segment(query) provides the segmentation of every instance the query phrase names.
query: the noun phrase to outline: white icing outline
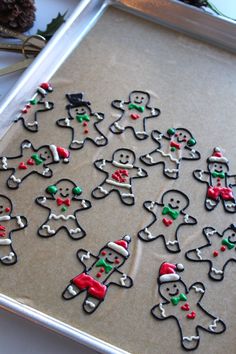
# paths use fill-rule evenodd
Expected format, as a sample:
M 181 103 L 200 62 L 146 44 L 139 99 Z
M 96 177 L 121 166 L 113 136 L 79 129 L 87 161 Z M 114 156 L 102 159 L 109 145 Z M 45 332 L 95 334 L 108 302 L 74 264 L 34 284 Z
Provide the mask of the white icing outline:
M 162 303 L 160 303 L 159 306 L 159 308 L 161 312 L 161 316 L 165 318 L 166 317 L 165 310 Z
M 76 143 L 76 144 L 80 145 L 84 143 L 84 141 L 74 140 L 72 140 L 72 143 Z
M 170 245 L 178 244 L 180 243 L 176 240 L 172 241 L 169 241 L 165 244 L 167 245 L 172 244 Z
M 209 236 L 207 237 L 212 236 L 216 233 L 218 232 L 214 229 L 211 231 L 206 232 L 206 235 Z
M 217 324 L 215 323 L 219 322 L 220 318 L 215 318 L 217 319 L 214 319 L 212 324 L 211 325 L 210 324 L 208 328 L 213 332 L 215 332 L 214 328 L 218 327 L 217 326 Z
M 215 203 L 210 199 L 206 199 L 206 203 L 212 205 L 210 206 L 214 206 L 218 203 L 215 202 Z
M 122 197 L 126 198 L 129 197 L 133 197 L 134 199 L 134 194 L 130 193 L 121 193 Z
M 128 164 L 127 162 L 127 164 L 123 164 L 114 160 L 113 159 L 112 164 L 116 167 L 120 167 L 126 169 L 132 169 L 134 166 L 132 164 Z
M 185 214 L 184 218 L 184 222 L 187 223 L 188 223 L 189 219 L 189 215 L 187 214 Z
M 98 114 L 96 111 L 94 114 L 99 120 L 103 120 L 103 117 Z
M 149 160 L 150 160 L 151 163 L 154 163 L 153 157 L 151 156 L 149 155 L 151 154 L 148 154 L 144 156 Z
M 171 161 L 178 163 L 179 163 L 179 159 L 173 158 L 171 154 L 169 153 L 165 153 L 163 150 L 157 149 L 155 151 L 160 153 L 161 155 L 165 157 L 169 157 Z
M 200 249 L 197 248 L 196 251 L 197 256 L 201 261 L 202 259 L 201 253 Z
M 27 148 L 31 148 L 32 144 L 29 142 L 30 143 L 26 143 L 22 145 L 23 150 L 25 148 L 29 149 Z
M 148 210 L 152 210 L 154 208 L 155 204 L 155 203 L 156 202 L 152 201 L 149 207 L 147 207 Z
M 199 170 L 201 171 L 198 171 L 199 176 L 198 176 L 201 181 L 203 178 L 203 176 L 204 170 Z
M 9 215 L 3 215 L 5 216 L 0 216 L 0 221 L 6 221 L 11 219 L 11 216 Z
M 96 306 L 92 301 L 86 300 L 85 303 L 87 305 L 91 307 L 91 308 L 95 308 Z
M 54 145 L 53 144 L 49 145 L 49 146 L 53 156 L 54 161 L 59 161 L 60 159 L 57 149 L 58 148 Z
M 78 293 L 73 289 L 73 287 L 71 284 L 70 287 L 69 285 L 67 289 L 69 293 L 73 296 L 74 296 Z
M 108 191 L 103 188 L 104 187 L 99 186 L 97 187 L 100 191 L 100 192 L 106 195 L 108 194 Z
M 100 136 L 95 138 L 95 142 L 105 140 L 105 137 L 104 136 Z
M 108 179 L 107 178 L 106 183 L 111 184 L 116 186 L 125 188 L 129 189 L 131 188 L 131 184 L 119 182 L 112 180 Z
M 66 126 L 70 126 L 70 119 L 69 118 L 65 118 L 64 121 Z
M 103 159 L 101 165 L 99 166 L 103 171 L 103 167 L 106 166 L 106 161 L 107 160 Z
M 80 258 L 83 263 L 84 258 L 85 259 L 90 259 L 91 257 L 90 258 L 90 253 L 88 250 L 87 254 L 82 255 L 82 257 Z
M 148 240 L 149 239 L 153 239 L 155 236 L 152 235 L 150 231 L 146 228 L 144 229 L 144 233 L 148 234 L 147 235 Z
M 218 270 L 213 267 L 212 266 L 211 271 L 214 272 L 216 274 L 223 274 L 223 271 L 222 270 Z
M 78 233 L 82 232 L 81 231 L 81 230 L 79 227 L 75 229 L 70 229 L 69 232 L 71 235 Z
M 81 205 L 83 208 L 87 208 L 87 205 L 85 200 L 82 200 Z
M 115 122 L 114 125 L 118 131 L 119 131 L 123 132 L 125 129 L 125 128 L 119 125 L 118 122 Z
M 192 336 L 188 337 L 183 337 L 183 340 L 186 340 L 190 342 L 190 341 L 194 340 L 198 340 L 201 338 L 198 336 Z
M 13 180 L 15 182 L 19 184 L 20 182 L 21 184 L 21 179 L 20 178 L 16 178 L 15 175 L 11 175 L 9 178 Z
M 125 282 L 127 278 L 127 276 L 124 272 L 120 279 L 120 284 L 123 286 L 125 286 Z
M 8 239 L 0 239 L 0 245 L 4 245 L 2 246 L 6 245 L 10 245 L 12 242 L 12 240 L 7 238 Z
M 144 131 L 139 131 L 135 133 L 137 134 L 135 135 L 143 135 L 147 136 L 148 134 Z
M 199 292 L 204 294 L 205 292 L 205 290 L 201 288 L 196 286 L 193 286 L 191 287 L 195 289 L 195 292 Z
M 8 259 L 6 260 L 12 260 L 12 259 L 15 255 L 15 253 L 11 252 L 10 252 L 8 256 L 1 257 L 1 261 L 2 260 Z
M 7 168 L 7 157 L 2 157 L 2 168 L 6 170 Z
M 164 171 L 166 172 L 173 173 L 178 172 L 178 169 L 173 169 L 165 168 Z
M 140 177 L 144 176 L 142 168 L 138 168 L 138 174 L 137 172 L 138 176 L 142 176 Z
M 32 122 L 31 124 L 31 122 L 27 123 L 27 126 L 31 126 L 38 125 L 38 122 L 36 121 Z
M 17 222 L 18 225 L 22 228 L 25 226 L 23 222 L 21 221 L 21 217 L 20 216 L 16 216 Z

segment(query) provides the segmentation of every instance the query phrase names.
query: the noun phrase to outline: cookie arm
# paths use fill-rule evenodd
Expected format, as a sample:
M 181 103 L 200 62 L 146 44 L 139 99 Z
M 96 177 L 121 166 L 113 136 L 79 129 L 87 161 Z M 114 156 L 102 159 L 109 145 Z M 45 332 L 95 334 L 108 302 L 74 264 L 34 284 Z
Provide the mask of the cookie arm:
M 79 211 L 91 208 L 91 206 L 92 206 L 90 201 L 85 199 L 77 199 L 79 200 L 73 199 L 72 202 L 76 203 L 75 207 L 77 212 L 78 211 Z
M 151 313 L 154 317 L 155 318 L 159 320 L 164 320 L 172 316 L 172 315 L 168 313 L 168 310 L 170 303 L 160 303 L 156 305 L 151 309 Z
M 158 143 L 160 144 L 160 143 L 162 139 L 166 139 L 166 140 L 170 141 L 170 137 L 169 136 L 165 136 L 164 134 L 157 130 L 153 130 L 155 131 L 152 131 L 151 135 L 153 140 Z
M 131 288 L 133 285 L 133 281 L 127 274 L 123 273 L 116 269 L 115 269 L 109 278 L 109 283 L 106 285 L 108 286 L 112 284 L 115 285 L 126 288 Z
M 182 160 L 199 160 L 201 157 L 200 153 L 198 151 L 187 146 L 186 145 L 182 151 Z
M 132 170 L 130 171 L 129 172 L 131 179 L 132 177 L 135 178 L 143 178 L 148 176 L 147 171 L 142 168 L 134 166 Z
M 11 220 L 13 224 L 12 226 L 14 230 L 11 231 L 13 231 L 17 230 L 24 229 L 28 224 L 26 217 L 17 215 L 17 216 L 12 217 Z
M 119 100 L 115 100 L 111 102 L 112 106 L 113 107 L 117 109 L 119 109 L 123 111 L 125 110 L 124 103 L 123 101 Z
M 48 198 L 44 196 L 40 196 L 36 198 L 35 201 L 37 204 L 45 208 L 50 209 L 50 204 L 56 201 L 53 198 L 53 200 Z
M 104 120 L 105 115 L 103 114 L 105 113 L 97 112 L 93 112 L 91 116 L 95 118 L 93 119 L 97 122 L 95 123 L 98 123 L 103 120 Z
M 80 262 L 84 267 L 86 271 L 98 260 L 98 257 L 93 255 L 93 254 L 88 251 L 84 249 L 79 249 L 77 252 L 77 257 Z
M 197 221 L 194 217 L 189 215 L 185 213 L 183 216 L 183 220 L 184 224 L 194 225 L 197 224 Z
M 235 186 L 236 184 L 236 175 L 228 175 L 227 177 L 229 187 L 230 186 Z
M 210 174 L 207 172 L 203 170 L 197 169 L 198 170 L 194 170 L 193 173 L 194 178 L 203 183 L 209 183 L 210 179 Z
M 71 124 L 72 118 L 61 118 L 60 120 L 59 118 L 56 122 L 56 124 L 60 127 L 69 128 Z
M 159 204 L 157 202 L 153 201 L 145 201 L 143 204 L 144 208 L 149 212 L 150 212 L 154 215 L 156 216 L 158 213 L 159 208 Z

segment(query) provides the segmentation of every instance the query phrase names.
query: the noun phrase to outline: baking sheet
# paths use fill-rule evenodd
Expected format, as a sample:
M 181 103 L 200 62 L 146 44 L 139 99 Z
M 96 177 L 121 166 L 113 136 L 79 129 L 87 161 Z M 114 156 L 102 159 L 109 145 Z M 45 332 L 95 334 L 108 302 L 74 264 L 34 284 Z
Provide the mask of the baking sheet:
M 206 167 L 205 160 L 211 153 L 213 147 L 220 144 L 230 160 L 231 171 L 236 171 L 236 164 L 233 154 L 233 138 L 230 133 L 235 129 L 234 112 L 235 86 L 235 59 L 233 55 L 193 40 L 117 10 L 109 9 L 80 46 L 62 66 L 52 79 L 54 90 L 50 97 L 56 104 L 55 109 L 43 115 L 40 121 L 40 133 L 30 135 L 18 124 L 11 127 L 1 143 L 1 151 L 10 155 L 18 154 L 19 143 L 27 137 L 37 146 L 47 143 L 69 146 L 70 132 L 55 126 L 55 120 L 65 117 L 66 93 L 84 91 L 94 110 L 105 113 L 106 118 L 99 127 L 109 137 L 109 146 L 99 149 L 88 143 L 83 150 L 72 153 L 71 163 L 64 168 L 58 164 L 54 171 L 54 178 L 47 180 L 37 177 L 27 179 L 18 191 L 5 190 L 6 173 L 0 173 L 1 190 L 14 200 L 16 214 L 26 214 L 30 224 L 23 232 L 15 234 L 13 244 L 20 260 L 14 267 L 2 267 L 1 292 L 19 301 L 97 337 L 133 353 L 180 352 L 178 331 L 174 321 L 158 322 L 151 317 L 150 308 L 159 301 L 156 280 L 160 264 L 165 260 L 185 263 L 186 269 L 182 278 L 189 284 L 199 280 L 207 284 L 207 293 L 203 304 L 226 321 L 228 328 L 226 334 L 212 337 L 202 332 L 200 351 L 210 353 L 221 353 L 226 344 L 229 352 L 233 352 L 234 344 L 231 339 L 234 333 L 235 313 L 233 309 L 233 298 L 235 274 L 230 265 L 223 284 L 211 283 L 206 276 L 206 266 L 185 261 L 184 251 L 198 245 L 201 238 L 201 227 L 210 225 L 222 230 L 236 219 L 223 212 L 220 206 L 212 213 L 205 212 L 203 205 L 205 186 L 197 183 L 191 176 L 192 169 Z M 161 116 L 147 126 L 150 131 L 154 128 L 164 131 L 173 126 L 185 127 L 192 131 L 198 142 L 197 148 L 202 152 L 202 161 L 182 163 L 180 179 L 174 182 L 164 178 L 160 168 L 148 168 L 149 178 L 135 181 L 134 189 L 137 200 L 135 207 L 125 207 L 114 194 L 103 200 L 91 199 L 91 190 L 102 181 L 103 176 L 96 171 L 91 162 L 99 158 L 110 158 L 113 151 L 121 146 L 133 149 L 138 156 L 149 151 L 155 146 L 151 139 L 141 142 L 136 141 L 130 132 L 117 137 L 108 131 L 108 126 L 114 119 L 114 113 L 109 103 L 114 99 L 125 98 L 132 89 L 148 90 L 151 94 L 151 103 L 161 109 Z M 130 247 L 131 257 L 121 269 L 134 278 L 134 287 L 128 290 L 115 288 L 109 290 L 106 300 L 92 316 L 84 315 L 81 307 L 82 299 L 78 298 L 64 303 L 60 296 L 71 277 L 83 271 L 75 256 L 76 249 L 84 248 L 95 253 L 109 240 L 115 240 L 128 233 L 133 238 Z M 44 220 L 47 214 L 32 201 L 43 193 L 46 186 L 66 176 L 83 186 L 84 198 L 92 200 L 93 208 L 78 216 L 88 235 L 81 241 L 72 241 L 63 232 L 49 239 L 41 239 L 36 234 L 37 228 Z M 189 213 L 197 217 L 199 225 L 194 228 L 186 227 L 181 238 L 182 253 L 177 255 L 168 255 L 160 240 L 148 245 L 137 239 L 137 232 L 151 219 L 142 206 L 144 200 L 159 199 L 164 190 L 178 188 L 188 194 L 191 202 Z M 227 302 L 222 300 L 224 296 L 227 288 Z M 208 347 L 210 337 L 212 347 Z M 168 336 L 171 331 L 171 343 Z

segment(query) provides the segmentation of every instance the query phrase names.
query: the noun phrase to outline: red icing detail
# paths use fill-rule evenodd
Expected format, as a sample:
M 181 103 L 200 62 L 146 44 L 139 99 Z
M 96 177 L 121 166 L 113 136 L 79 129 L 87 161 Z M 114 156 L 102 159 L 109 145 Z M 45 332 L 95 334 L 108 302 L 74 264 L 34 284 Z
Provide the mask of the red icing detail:
M 131 113 L 133 114 L 130 115 L 131 119 L 136 120 L 140 118 L 140 115 L 138 114 Z
M 45 90 L 48 90 L 50 88 L 50 84 L 48 83 L 43 83 L 39 86 Z
M 5 231 L 6 230 L 5 226 L 1 225 L 0 226 L 0 231 Z
M 101 253 L 102 255 L 106 255 L 108 253 L 106 251 L 102 251 Z
M 210 186 L 208 189 L 207 193 L 207 197 L 208 197 L 211 199 L 216 200 L 221 196 L 223 200 L 230 200 L 234 199 L 233 192 L 232 188 L 228 187 Z
M 87 293 L 90 295 L 94 296 L 94 297 L 99 299 L 102 300 L 104 299 L 106 294 L 107 288 L 106 286 L 100 283 L 89 275 L 85 273 L 84 273 L 77 275 L 72 281 L 79 289 L 80 290 L 87 290 Z
M 185 142 L 187 142 L 187 139 L 185 138 L 182 140 Z
M 181 144 L 178 143 L 174 141 L 171 141 L 170 144 L 171 147 L 175 147 L 175 148 L 180 150 L 181 148 Z
M 219 178 L 217 178 L 217 182 L 220 182 L 222 180 Z
M 217 186 L 220 187 L 221 185 L 220 181 L 219 183 L 218 181 Z
M 72 201 L 68 198 L 64 199 L 64 200 L 61 198 L 57 198 L 56 201 L 58 206 L 61 206 L 63 204 L 67 206 L 70 206 L 71 202 Z
M 26 108 L 28 109 L 32 107 L 31 106 L 30 104 L 26 104 Z
M 162 221 L 165 225 L 165 226 L 169 227 L 167 226 L 170 226 L 173 222 L 174 221 L 167 218 L 163 218 Z
M 187 314 L 187 318 L 190 319 L 195 319 L 196 315 L 196 312 L 192 311 L 191 313 Z
M 85 120 L 85 122 L 83 122 L 83 126 L 86 127 L 88 126 L 88 124 Z
M 5 232 L 0 232 L 0 237 L 5 237 L 6 236 Z
M 116 240 L 118 241 L 114 241 L 114 243 L 126 249 L 128 248 L 128 245 L 126 241 L 124 240 Z
M 22 113 L 26 114 L 28 111 L 26 107 L 23 109 L 22 108 Z
M 84 133 L 86 134 L 90 131 L 88 129 L 84 129 Z
M 126 182 L 126 178 L 124 178 L 129 176 L 128 170 L 123 169 L 119 169 L 117 170 L 112 174 L 112 178 L 120 183 L 122 183 Z
M 116 264 L 119 264 L 120 262 L 119 258 L 118 260 L 117 258 L 115 261 Z
M 175 264 L 167 263 L 163 263 L 160 268 L 159 273 L 159 275 L 171 274 L 175 274 L 175 272 L 176 268 L 177 268 Z
M 215 151 L 213 156 L 218 157 L 223 157 L 222 153 L 220 152 Z
M 8 208 L 7 206 L 5 209 L 6 212 L 9 212 L 10 210 L 9 206 Z
M 25 164 L 24 162 L 21 162 L 18 167 L 20 169 L 27 169 L 28 168 Z
M 98 272 L 96 275 L 96 277 L 100 278 L 102 275 L 102 273 Z
M 59 146 L 58 148 L 57 146 L 57 150 L 59 157 L 64 158 L 68 158 L 70 154 L 65 148 Z
M 178 137 L 179 135 L 179 133 L 175 133 L 175 135 L 173 136 Z
M 184 311 L 189 311 L 190 309 L 190 305 L 187 303 L 183 305 L 182 304 L 181 309 Z
M 104 268 L 100 268 L 100 272 L 103 273 L 104 272 Z
M 219 255 L 219 252 L 215 250 L 213 253 L 213 256 L 216 257 Z
M 34 165 L 34 160 L 31 158 L 27 160 L 27 165 Z
M 226 246 L 221 246 L 221 248 L 220 248 L 223 253 L 226 249 Z

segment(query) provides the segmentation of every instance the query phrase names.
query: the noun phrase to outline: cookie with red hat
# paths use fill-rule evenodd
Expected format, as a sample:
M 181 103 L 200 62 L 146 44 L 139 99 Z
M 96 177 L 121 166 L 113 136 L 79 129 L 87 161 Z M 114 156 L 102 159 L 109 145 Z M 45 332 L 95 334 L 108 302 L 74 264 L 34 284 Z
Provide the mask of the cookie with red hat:
M 52 101 L 48 101 L 47 95 L 53 91 L 51 84 L 46 82 L 42 82 L 37 88 L 35 93 L 30 100 L 28 100 L 15 121 L 16 122 L 21 121 L 25 129 L 30 132 L 35 133 L 39 131 L 39 116 L 44 112 L 52 110 L 54 108 L 54 104 Z
M 231 213 L 236 213 L 236 197 L 233 190 L 232 186 L 236 185 L 236 175 L 231 175 L 229 172 L 229 161 L 227 157 L 225 157 L 220 147 L 215 147 L 212 153 L 207 160 L 207 170 L 203 170 L 199 169 L 193 171 L 194 178 L 203 183 L 207 184 L 207 190 L 205 200 L 205 206 L 208 211 L 214 210 L 221 200 L 222 201 L 223 207 L 226 212 Z
M 36 149 L 29 140 L 24 140 L 21 144 L 21 151 L 20 155 L 14 156 L 0 156 L 0 173 L 11 170 L 11 175 L 7 179 L 7 186 L 12 189 L 17 189 L 25 179 L 34 174 L 40 175 L 41 177 L 48 178 L 52 177 L 53 173 L 52 169 L 48 167 L 61 161 L 65 163 L 69 163 L 70 154 L 68 150 L 62 147 L 53 144 L 47 145 L 43 145 Z
M 106 296 L 108 288 L 112 285 L 114 285 L 125 288 L 129 288 L 132 287 L 133 283 L 132 279 L 126 274 L 120 271 L 119 269 L 126 261 L 130 257 L 129 246 L 131 239 L 129 235 L 125 235 L 122 239 L 108 242 L 105 246 L 101 248 L 97 255 L 94 255 L 89 251 L 82 249 L 78 250 L 77 257 L 84 267 L 84 271 L 73 278 L 64 290 L 62 295 L 65 300 L 70 300 L 76 297 L 82 292 L 86 292 L 86 296 L 83 305 L 84 311 L 89 314 L 93 313 L 99 306 Z
M 151 309 L 151 313 L 156 320 L 171 320 L 175 319 L 180 333 L 180 341 L 184 350 L 194 350 L 199 346 L 201 330 L 203 330 L 212 334 L 219 334 L 225 331 L 226 327 L 223 321 L 218 317 L 214 316 L 202 307 L 201 301 L 205 293 L 205 288 L 203 284 L 199 282 L 195 282 L 188 288 L 181 278 L 179 272 L 184 271 L 184 266 L 181 264 L 174 264 L 165 262 L 160 265 L 158 280 L 158 286 L 159 294 L 163 301 L 156 305 Z

